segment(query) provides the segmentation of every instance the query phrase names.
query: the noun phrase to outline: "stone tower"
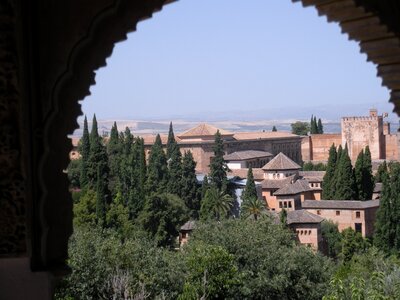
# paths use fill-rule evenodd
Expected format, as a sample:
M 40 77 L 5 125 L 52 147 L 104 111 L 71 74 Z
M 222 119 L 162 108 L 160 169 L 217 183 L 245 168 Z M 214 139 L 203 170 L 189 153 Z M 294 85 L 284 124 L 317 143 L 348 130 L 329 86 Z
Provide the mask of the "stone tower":
M 371 156 L 373 160 L 381 159 L 385 159 L 385 139 L 383 129 L 383 116 L 378 116 L 378 113 L 376 109 L 370 109 L 369 116 L 357 117 L 343 117 L 341 121 L 342 144 L 343 148 L 347 142 L 350 157 L 353 162 L 356 160 L 359 153 L 363 149 L 368 145 L 371 152 Z

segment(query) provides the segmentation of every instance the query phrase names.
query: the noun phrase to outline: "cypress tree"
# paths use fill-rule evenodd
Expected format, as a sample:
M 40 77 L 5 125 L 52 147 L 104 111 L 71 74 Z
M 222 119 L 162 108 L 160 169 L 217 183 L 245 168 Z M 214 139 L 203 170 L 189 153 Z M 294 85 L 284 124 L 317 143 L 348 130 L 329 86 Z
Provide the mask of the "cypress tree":
M 149 158 L 147 180 L 146 189 L 148 193 L 155 192 L 155 191 L 162 192 L 165 190 L 165 186 L 167 181 L 167 165 L 166 156 L 163 150 L 161 138 L 159 134 L 158 134 L 152 147 Z
M 198 198 L 198 191 L 197 180 L 195 171 L 196 163 L 193 158 L 191 151 L 189 151 L 184 154 L 182 166 L 181 187 L 181 197 L 191 212 L 191 217 L 197 219 L 199 215 L 200 206 L 200 202 Z
M 251 166 L 248 170 L 247 177 L 246 185 L 241 198 L 242 198 L 243 201 L 249 201 L 252 199 L 257 199 L 258 197 L 256 187 L 254 180 L 253 172 Z
M 134 138 L 128 126 L 127 128 L 126 126 L 125 131 L 123 137 L 123 151 L 124 155 L 128 157 L 130 155 L 132 148 Z
M 222 138 L 219 129 L 215 135 L 215 143 L 213 149 L 214 153 L 214 157 L 212 157 L 210 167 L 210 173 L 211 183 L 216 186 L 219 190 L 226 189 L 227 185 L 227 177 L 226 173 L 229 169 L 223 157 L 224 155 L 224 150 Z
M 167 145 L 167 151 L 168 173 L 168 180 L 167 191 L 172 194 L 181 196 L 181 188 L 182 166 L 182 156 L 178 145 L 175 139 L 172 125 L 171 121 L 169 129 Z
M 97 181 L 96 188 L 97 192 L 96 197 L 96 215 L 98 224 L 105 225 L 107 207 L 109 203 L 108 202 L 110 195 L 108 188 L 108 171 L 107 160 L 98 164 L 97 175 Z
M 372 196 L 374 188 L 374 182 L 372 172 L 372 168 L 371 153 L 369 147 L 370 146 L 366 146 L 364 155 L 363 166 L 363 179 L 362 177 L 363 194 L 364 198 L 360 200 L 368 200 L 372 199 Z
M 107 150 L 109 165 L 110 174 L 109 179 L 109 189 L 115 197 L 117 191 L 117 184 L 119 180 L 120 173 L 121 147 L 120 139 L 118 130 L 116 122 L 114 122 L 111 131 L 109 140 L 107 144 Z
M 357 200 L 364 200 L 366 199 L 363 187 L 363 183 L 364 165 L 364 152 L 362 149 L 361 151 L 358 155 L 355 166 L 354 170 L 356 191 L 355 190 Z
M 329 155 L 327 167 L 326 172 L 323 179 L 322 188 L 323 188 L 322 195 L 322 199 L 328 200 L 333 199 L 333 196 L 335 189 L 334 185 L 335 171 L 337 167 L 337 153 L 336 148 L 334 144 L 332 144 L 329 151 Z
M 90 152 L 87 167 L 88 182 L 90 187 L 96 187 L 97 181 L 98 166 L 101 164 L 107 163 L 108 160 L 106 150 L 102 142 L 101 138 L 98 133 L 96 117 L 94 114 L 93 120 L 92 129 L 90 133 Z
M 319 134 L 323 134 L 324 133 L 323 126 L 321 119 L 319 117 L 318 122 L 318 126 L 317 124 L 318 132 Z
M 144 142 L 142 138 L 137 137 L 133 143 L 132 148 L 129 164 L 131 166 L 130 171 L 130 188 L 129 192 L 128 203 L 130 219 L 135 219 L 139 214 L 142 210 L 144 206 L 146 193 L 145 189 L 146 181 L 146 164 L 144 146 Z
M 382 183 L 383 181 L 384 176 L 387 176 L 388 174 L 388 170 L 386 161 L 384 161 L 378 168 L 376 175 L 374 179 L 375 183 Z
M 400 178 L 400 164 L 396 163 L 391 166 L 389 174 L 383 177 L 383 185 L 382 196 L 380 202 L 380 206 L 377 213 L 377 217 L 375 227 L 374 244 L 379 248 L 388 253 L 400 251 L 400 183 L 398 179 Z
M 354 199 L 354 186 L 355 186 L 353 174 L 353 170 L 350 158 L 348 154 L 347 145 L 343 151 L 342 151 L 338 165 L 338 170 L 335 185 L 336 187 L 335 196 L 334 198 L 338 200 L 350 200 Z
M 83 134 L 79 147 L 79 152 L 81 155 L 82 160 L 81 165 L 80 180 L 81 188 L 83 188 L 89 183 L 87 171 L 88 173 L 88 163 L 90 152 L 90 141 L 88 128 L 88 124 L 86 115 L 85 114 L 84 123 Z
M 272 132 L 276 132 L 277 130 L 276 126 L 274 125 L 272 128 Z
M 313 134 L 314 134 L 314 118 L 312 114 L 310 121 L 310 133 Z
M 311 134 L 317 134 L 318 132 L 318 128 L 316 118 L 317 117 L 313 116 L 311 117 L 311 121 L 310 128 Z

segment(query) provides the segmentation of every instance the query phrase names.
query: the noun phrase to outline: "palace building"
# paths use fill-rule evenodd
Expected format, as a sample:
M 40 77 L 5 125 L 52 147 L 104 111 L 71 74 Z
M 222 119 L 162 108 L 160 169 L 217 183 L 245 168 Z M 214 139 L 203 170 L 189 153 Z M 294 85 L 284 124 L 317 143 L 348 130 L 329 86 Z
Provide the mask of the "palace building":
M 302 162 L 301 151 L 301 137 L 287 132 L 264 132 L 229 132 L 225 130 L 219 129 L 211 125 L 203 123 L 181 134 L 177 134 L 175 138 L 180 148 L 182 153 L 191 150 L 195 161 L 197 162 L 196 171 L 200 173 L 208 173 L 210 161 L 213 156 L 213 151 L 215 135 L 218 130 L 221 134 L 223 141 L 226 154 L 225 159 L 233 168 L 242 167 L 260 167 L 272 159 L 272 157 L 281 152 L 288 156 L 294 161 L 298 163 Z M 150 136 L 144 136 L 146 153 L 148 154 L 155 139 L 155 135 Z M 167 139 L 167 135 L 161 135 L 161 139 L 164 145 L 166 145 Z

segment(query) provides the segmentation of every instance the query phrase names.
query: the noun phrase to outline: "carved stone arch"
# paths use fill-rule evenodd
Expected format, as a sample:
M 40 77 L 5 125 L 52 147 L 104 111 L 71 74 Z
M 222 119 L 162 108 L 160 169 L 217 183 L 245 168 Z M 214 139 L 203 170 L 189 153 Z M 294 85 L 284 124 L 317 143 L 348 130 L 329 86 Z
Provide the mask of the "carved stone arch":
M 47 104 L 43 106 L 44 115 L 38 128 L 33 128 L 37 141 L 41 143 L 38 149 L 43 149 L 43 153 L 37 155 L 37 203 L 33 207 L 33 222 L 35 227 L 33 231 L 33 265 L 39 269 L 59 269 L 64 266 L 67 255 L 67 242 L 72 230 L 72 208 L 66 175 L 59 172 L 68 165 L 68 154 L 71 148 L 67 135 L 79 126 L 75 121 L 81 113 L 79 101 L 89 94 L 89 87 L 95 83 L 95 70 L 106 65 L 106 58 L 111 55 L 115 43 L 125 40 L 127 33 L 133 31 L 139 21 L 150 17 L 165 4 L 174 1 L 166 0 L 98 0 L 89 2 L 94 6 L 89 9 L 86 1 L 75 1 L 75 6 L 84 10 L 83 17 L 88 9 L 87 18 L 80 24 L 65 24 L 65 28 L 76 27 L 76 31 L 66 30 L 69 40 L 76 40 L 65 50 L 55 47 L 55 53 L 64 51 L 64 57 L 57 61 L 57 55 L 51 59 L 51 63 L 60 65 L 43 74 L 42 78 L 50 88 L 39 93 Z M 380 5 L 379 1 L 343 0 L 291 0 L 295 2 L 301 1 L 305 5 L 312 5 L 316 7 L 320 15 L 326 15 L 329 21 L 339 22 L 343 32 L 348 34 L 350 38 L 359 42 L 361 51 L 366 53 L 369 60 L 378 65 L 378 75 L 382 77 L 384 85 L 391 89 L 391 100 L 395 105 L 395 111 L 400 112 L 400 46 L 398 18 L 389 16 L 398 15 L 400 10 L 396 1 L 389 1 L 390 5 Z M 53 40 L 62 44 L 63 35 Z M 53 7 L 48 10 L 43 9 L 45 14 L 51 15 Z M 42 11 L 38 11 L 36 17 L 39 18 Z M 39 23 L 35 28 L 43 29 Z M 49 1 L 43 1 L 43 8 Z M 65 11 L 66 16 L 71 11 Z M 55 17 L 51 21 L 56 22 Z M 42 40 L 39 35 L 38 41 Z
M 116 0 L 100 8 L 90 21 L 87 30 L 83 36 L 78 39 L 69 52 L 59 76 L 55 77 L 54 83 L 49 91 L 49 108 L 44 119 L 43 136 L 43 153 L 40 159 L 38 170 L 38 182 L 41 191 L 39 203 L 34 206 L 34 218 L 40 226 L 33 229 L 32 252 L 32 260 L 34 269 L 46 269 L 63 274 L 65 269 L 65 260 L 67 256 L 67 245 L 69 237 L 72 232 L 72 203 L 70 194 L 68 190 L 68 181 L 66 175 L 61 172 L 69 163 L 69 153 L 72 147 L 67 135 L 72 133 L 78 126 L 77 119 L 82 113 L 79 101 L 90 94 L 89 89 L 95 82 L 95 70 L 106 65 L 106 60 L 112 53 L 115 44 L 126 39 L 128 33 L 134 31 L 138 22 L 151 17 L 154 12 L 161 10 L 162 6 L 173 1 L 169 0 L 148 0 L 144 1 Z

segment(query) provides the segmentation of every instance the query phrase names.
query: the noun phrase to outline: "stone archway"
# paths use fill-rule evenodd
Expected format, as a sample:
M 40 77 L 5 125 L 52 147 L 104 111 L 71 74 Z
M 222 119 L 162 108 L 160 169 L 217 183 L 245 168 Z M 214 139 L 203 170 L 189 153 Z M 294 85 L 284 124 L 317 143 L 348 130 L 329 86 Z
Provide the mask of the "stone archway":
M 67 137 L 77 126 L 76 119 L 81 113 L 79 101 L 89 94 L 89 87 L 95 83 L 95 70 L 106 65 L 106 58 L 111 55 L 115 43 L 125 40 L 128 32 L 134 31 L 138 22 L 147 18 L 173 0 L 98 0 L 53 2 L 49 0 L 42 0 L 35 3 L 18 0 L 7 0 L 0 7 L 0 23 L 7 26 L 0 29 L 12 37 L 0 45 L 1 50 L 15 57 L 15 62 L 0 74 L 2 81 L 14 84 L 17 91 L 4 89 L 4 93 L 18 105 L 19 111 L 6 103 L 5 113 L 0 114 L 3 143 L 10 153 L 20 152 L 20 157 L 8 167 L 8 172 L 16 171 L 20 178 L 14 182 L 24 183 L 23 194 L 12 194 L 16 203 L 21 205 L 27 219 L 23 246 L 1 253 L 2 256 L 16 256 L 25 255 L 31 258 L 31 269 L 51 271 L 55 274 L 62 274 L 66 272 L 67 242 L 72 230 L 72 208 L 66 175 L 61 172 L 68 164 L 68 156 L 71 146 Z M 343 32 L 359 43 L 361 51 L 367 55 L 368 59 L 376 64 L 384 85 L 391 90 L 391 101 L 395 106 L 395 111 L 400 115 L 400 21 L 400 5 L 397 0 L 291 0 L 302 4 L 315 6 L 320 15 L 325 15 L 329 21 L 339 22 Z M 7 139 L 10 126 L 18 130 L 20 143 Z M 12 221 L 15 215 L 11 212 L 6 221 Z M 7 73 L 11 69 L 12 77 Z M 15 117 L 19 120 L 16 126 Z

